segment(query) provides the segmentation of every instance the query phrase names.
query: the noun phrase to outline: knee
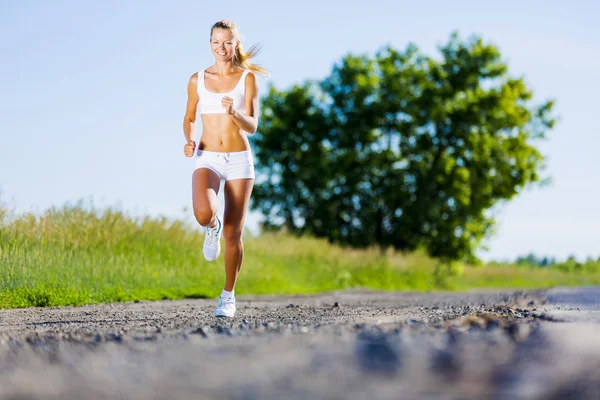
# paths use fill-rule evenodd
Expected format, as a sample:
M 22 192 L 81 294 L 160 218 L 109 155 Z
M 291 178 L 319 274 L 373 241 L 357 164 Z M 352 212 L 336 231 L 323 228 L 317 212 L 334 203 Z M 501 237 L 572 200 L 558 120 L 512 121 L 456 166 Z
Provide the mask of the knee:
M 197 209 L 194 209 L 194 214 L 197 221 L 201 226 L 208 226 L 215 216 L 215 213 L 209 208 L 203 209 L 199 208 L 195 208 Z
M 241 241 L 242 233 L 242 229 L 240 228 L 229 225 L 224 225 L 222 234 L 225 241 L 229 243 L 236 243 Z

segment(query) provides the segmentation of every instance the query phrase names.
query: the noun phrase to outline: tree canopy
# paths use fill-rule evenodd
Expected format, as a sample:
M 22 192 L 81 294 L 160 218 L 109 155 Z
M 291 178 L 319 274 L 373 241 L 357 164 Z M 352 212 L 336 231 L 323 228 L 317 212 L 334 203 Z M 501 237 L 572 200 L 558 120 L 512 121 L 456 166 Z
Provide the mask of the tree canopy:
M 265 228 L 285 228 L 291 232 L 311 234 L 356 247 L 379 245 L 403 250 L 426 249 L 433 257 L 473 260 L 475 251 L 494 228 L 493 207 L 499 202 L 511 199 L 529 185 L 540 180 L 545 158 L 535 146 L 554 125 L 553 100 L 533 105 L 533 92 L 522 77 L 512 77 L 497 48 L 476 36 L 463 40 L 455 33 L 439 48 L 440 56 L 435 58 L 422 54 L 414 44 L 401 51 L 387 46 L 373 56 L 348 54 L 335 64 L 330 74 L 319 82 L 308 81 L 281 91 L 271 85 L 262 100 L 261 122 L 254 142 L 258 174 L 251 207 L 263 212 Z

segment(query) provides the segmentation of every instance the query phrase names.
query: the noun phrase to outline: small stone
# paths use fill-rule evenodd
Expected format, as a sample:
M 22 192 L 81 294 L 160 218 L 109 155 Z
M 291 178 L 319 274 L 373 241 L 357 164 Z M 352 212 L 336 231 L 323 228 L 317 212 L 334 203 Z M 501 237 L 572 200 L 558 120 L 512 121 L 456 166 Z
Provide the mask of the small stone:
M 385 335 L 379 332 L 371 332 L 365 331 L 359 335 L 355 356 L 360 367 L 363 371 L 383 375 L 394 375 L 400 369 L 401 365 L 400 355 L 398 350 L 389 340 Z
M 226 327 L 219 325 L 216 329 L 217 334 L 229 336 L 232 336 L 231 330 L 227 327 Z
M 461 364 L 455 352 L 450 349 L 441 349 L 432 351 L 430 363 L 432 371 L 437 374 L 441 375 L 448 380 L 452 380 L 459 377 L 461 370 Z
M 189 333 L 192 334 L 198 334 L 205 338 L 209 336 L 208 335 L 206 331 L 201 327 L 200 327 Z

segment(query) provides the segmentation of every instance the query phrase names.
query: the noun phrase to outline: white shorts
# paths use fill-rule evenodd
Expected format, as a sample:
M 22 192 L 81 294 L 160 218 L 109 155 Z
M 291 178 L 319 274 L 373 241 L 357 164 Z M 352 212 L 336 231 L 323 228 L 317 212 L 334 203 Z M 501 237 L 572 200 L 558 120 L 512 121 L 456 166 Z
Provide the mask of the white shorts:
M 238 152 L 216 152 L 201 150 L 197 150 L 196 157 L 195 169 L 202 168 L 206 168 L 211 170 L 217 174 L 221 180 L 246 179 L 255 178 L 254 167 L 254 160 L 250 150 Z

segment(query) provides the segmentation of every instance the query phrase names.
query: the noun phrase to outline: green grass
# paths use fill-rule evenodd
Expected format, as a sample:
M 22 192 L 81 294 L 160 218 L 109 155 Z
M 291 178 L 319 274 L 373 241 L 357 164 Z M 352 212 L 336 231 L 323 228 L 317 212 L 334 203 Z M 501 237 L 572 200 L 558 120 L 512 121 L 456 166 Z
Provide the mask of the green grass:
M 202 258 L 203 235 L 200 229 L 180 221 L 161 218 L 134 218 L 117 210 L 88 210 L 80 206 L 48 210 L 41 217 L 30 214 L 11 216 L 0 207 L 0 308 L 73 305 L 105 302 L 213 297 L 218 296 L 224 282 L 223 257 L 211 264 Z M 486 288 L 533 288 L 560 285 L 587 285 L 600 283 L 600 273 L 566 273 L 555 270 L 520 268 L 510 266 L 468 267 L 458 276 L 437 276 L 434 272 L 437 262 L 421 253 L 404 254 L 392 251 L 354 250 L 331 245 L 325 241 L 312 238 L 298 238 L 284 234 L 266 234 L 256 238 L 246 233 L 244 237 L 245 251 L 244 265 L 236 289 L 237 294 L 303 294 L 355 287 L 385 290 L 420 290 Z

